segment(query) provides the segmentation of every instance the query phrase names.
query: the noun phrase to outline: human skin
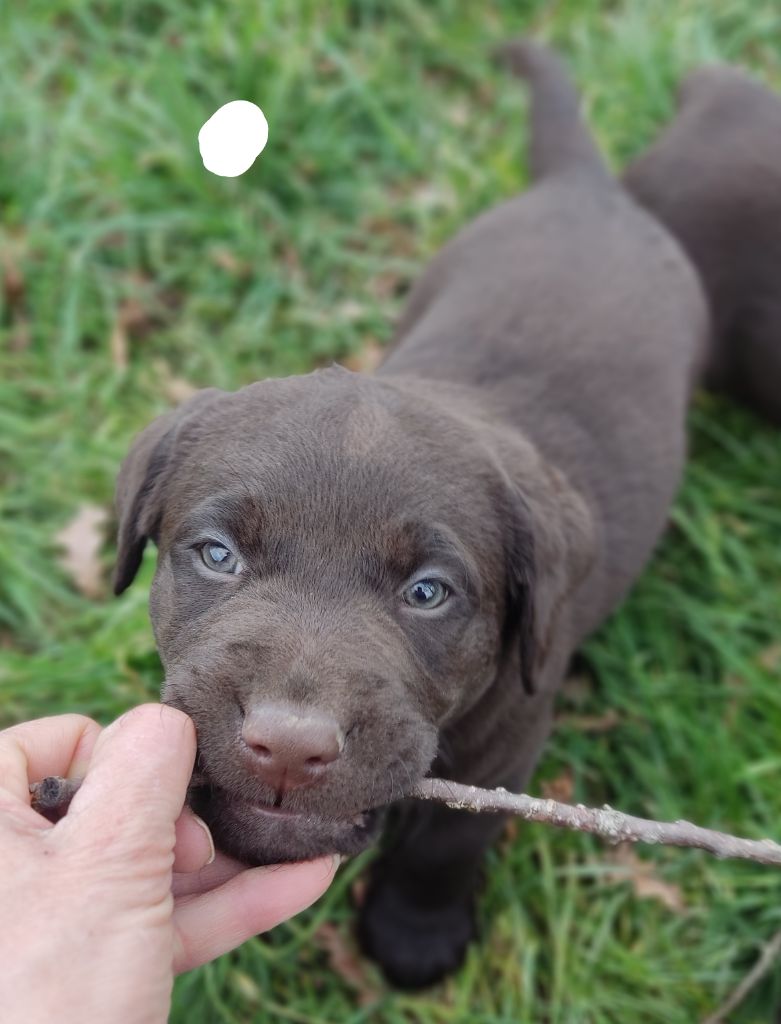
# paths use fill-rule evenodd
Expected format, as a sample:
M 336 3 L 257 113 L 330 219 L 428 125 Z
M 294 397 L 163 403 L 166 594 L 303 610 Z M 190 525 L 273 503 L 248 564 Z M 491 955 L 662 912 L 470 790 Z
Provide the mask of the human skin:
M 150 703 L 133 709 L 105 729 L 84 716 L 67 715 L 30 722 L 0 732 L 0 964 L 0 998 L 5 1024 L 86 1024 L 157 1024 L 167 1019 L 174 975 L 211 960 L 307 907 L 328 888 L 337 866 L 335 858 L 252 869 L 215 852 L 208 829 L 183 805 L 196 751 L 194 724 L 182 711 Z M 65 818 L 53 825 L 30 808 L 29 784 L 51 775 L 85 778 Z

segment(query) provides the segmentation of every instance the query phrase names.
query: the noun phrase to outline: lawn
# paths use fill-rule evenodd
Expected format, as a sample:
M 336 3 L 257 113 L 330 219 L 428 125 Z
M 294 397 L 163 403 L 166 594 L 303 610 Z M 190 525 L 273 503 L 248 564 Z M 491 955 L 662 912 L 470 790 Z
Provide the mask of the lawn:
M 0 267 L 5 271 L 0 313 L 0 723 L 76 709 L 105 721 L 158 691 L 161 674 L 145 606 L 155 553 L 148 550 L 141 578 L 120 600 L 108 593 L 114 543 L 109 530 L 99 554 L 104 582 L 79 585 L 60 561 L 57 536 L 84 505 L 109 509 L 118 465 L 134 433 L 196 386 L 235 388 L 262 376 L 297 373 L 337 359 L 365 366 L 388 335 L 404 291 L 428 256 L 471 215 L 524 185 L 525 104 L 518 85 L 489 66 L 489 46 L 521 30 L 552 41 L 569 57 L 598 139 L 616 168 L 644 146 L 672 109 L 675 84 L 687 68 L 717 58 L 744 63 L 781 89 L 781 9 L 774 0 L 576 0 L 481 3 L 455 0 L 200 0 L 121 3 L 117 0 L 25 0 L 0 13 Z M 781 923 L 781 874 L 770 868 L 715 860 L 697 852 L 640 848 L 626 856 L 585 837 L 530 825 L 510 830 L 491 862 L 480 910 L 486 933 L 458 977 L 418 997 L 394 994 L 352 949 L 351 908 L 368 855 L 343 867 L 335 885 L 313 911 L 178 981 L 171 1020 L 191 1024 L 310 1022 L 314 1024 L 691 1024 L 712 1011 L 744 976 Z M 666 536 L 650 568 L 618 615 L 590 641 L 560 703 L 560 722 L 532 789 L 648 816 L 683 818 L 752 837 L 781 835 L 781 435 L 734 406 L 701 395 L 691 416 L 692 459 Z M 237 97 L 257 101 L 270 121 L 269 144 L 250 173 L 233 180 L 212 177 L 201 165 L 195 138 L 201 123 L 221 104 Z M 775 967 L 728 1019 L 736 1024 L 766 1024 L 781 1001 L 781 969 Z

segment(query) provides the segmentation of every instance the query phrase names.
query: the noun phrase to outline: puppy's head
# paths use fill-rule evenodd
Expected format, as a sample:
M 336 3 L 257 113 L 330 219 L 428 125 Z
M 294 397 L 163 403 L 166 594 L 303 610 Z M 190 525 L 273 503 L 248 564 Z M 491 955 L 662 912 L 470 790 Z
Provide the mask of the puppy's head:
M 535 670 L 535 606 L 547 620 L 555 597 L 535 599 L 534 538 L 527 507 L 477 423 L 451 413 L 445 404 L 387 380 L 366 378 L 334 368 L 304 377 L 264 381 L 232 394 L 209 390 L 152 424 L 137 440 L 120 473 L 117 499 L 120 524 L 117 593 L 133 581 L 147 537 L 156 541 L 160 554 L 151 597 L 152 622 L 166 674 L 163 699 L 189 713 L 197 727 L 202 785 L 193 791 L 193 805 L 210 825 L 221 848 L 246 861 L 259 863 L 311 857 L 326 852 L 356 853 L 375 833 L 375 810 L 401 796 L 431 767 L 441 729 L 479 702 L 509 658 L 531 689 Z

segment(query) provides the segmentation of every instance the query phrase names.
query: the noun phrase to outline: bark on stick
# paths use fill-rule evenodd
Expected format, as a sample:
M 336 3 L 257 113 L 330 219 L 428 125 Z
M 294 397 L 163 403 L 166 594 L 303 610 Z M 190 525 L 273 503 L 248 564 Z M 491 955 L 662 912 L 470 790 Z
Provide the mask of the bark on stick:
M 613 844 L 625 842 L 668 845 L 703 849 L 719 858 L 738 858 L 781 867 L 781 845 L 769 839 L 754 840 L 741 838 L 698 826 L 687 821 L 662 822 L 624 814 L 606 805 L 602 808 L 590 808 L 580 804 L 572 805 L 553 800 L 511 793 L 504 789 L 488 790 L 439 779 L 424 779 L 409 795 L 415 798 L 440 802 L 455 809 L 477 812 L 500 812 L 515 815 L 524 819 L 594 834 Z

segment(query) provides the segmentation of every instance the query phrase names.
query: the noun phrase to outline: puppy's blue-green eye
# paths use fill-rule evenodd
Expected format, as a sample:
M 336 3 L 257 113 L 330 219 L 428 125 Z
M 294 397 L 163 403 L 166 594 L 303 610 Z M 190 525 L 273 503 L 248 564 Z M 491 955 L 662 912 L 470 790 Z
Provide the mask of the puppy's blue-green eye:
M 416 581 L 403 591 L 403 600 L 410 606 L 417 609 L 430 610 L 441 606 L 449 595 L 449 591 L 445 584 L 437 580 L 429 579 L 422 579 Z
M 206 566 L 213 571 L 223 573 L 234 573 L 238 571 L 238 557 L 222 544 L 215 542 L 207 542 L 200 549 L 201 558 Z

